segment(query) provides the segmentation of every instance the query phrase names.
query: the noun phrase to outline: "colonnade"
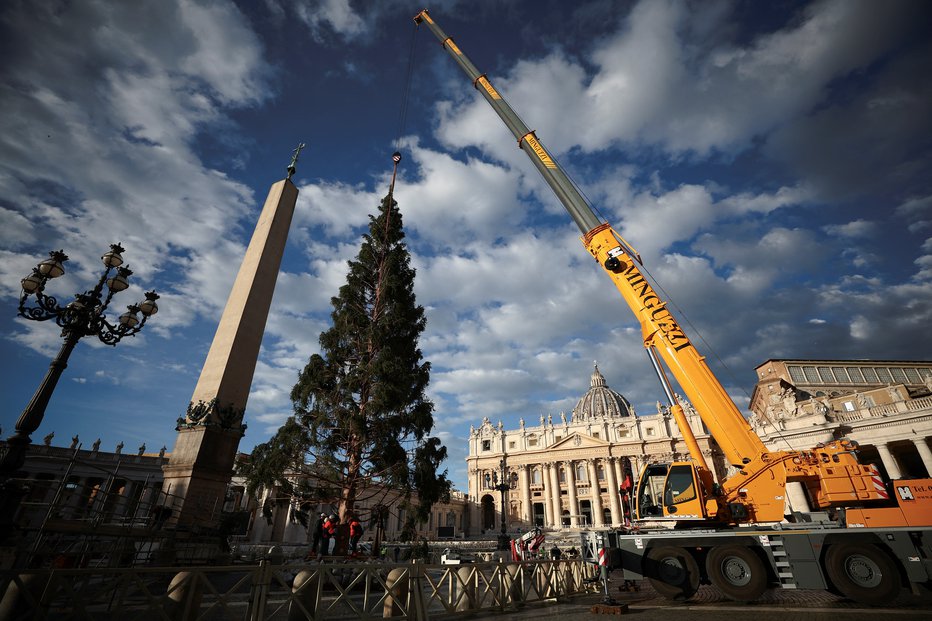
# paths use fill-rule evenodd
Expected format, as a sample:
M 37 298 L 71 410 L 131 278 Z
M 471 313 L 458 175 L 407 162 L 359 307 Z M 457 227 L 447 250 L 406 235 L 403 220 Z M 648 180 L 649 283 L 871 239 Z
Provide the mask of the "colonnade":
M 560 527 L 566 519 L 570 527 L 621 525 L 624 521 L 624 513 L 619 492 L 619 485 L 624 479 L 623 457 L 610 456 L 552 460 L 546 462 L 509 464 L 509 469 L 518 472 L 517 487 L 506 493 L 507 515 L 509 521 L 519 520 L 529 526 L 535 524 L 535 505 L 542 505 L 544 527 Z M 470 470 L 471 484 L 478 512 L 483 497 L 487 495 L 492 498 L 496 512 L 502 511 L 500 492 L 486 487 L 485 475 L 497 470 L 491 460 L 488 468 L 479 468 Z M 635 474 L 648 456 L 629 456 L 631 468 Z M 588 501 L 588 511 L 583 512 L 582 505 Z M 586 513 L 591 519 L 590 523 L 584 524 Z M 473 524 L 480 524 L 482 520 L 476 519 Z
M 875 446 L 885 469 L 890 479 L 897 479 L 903 477 L 903 473 L 895 456 L 891 451 L 888 443 L 876 443 Z M 932 452 L 926 439 L 920 437 L 910 439 L 914 445 L 926 470 L 926 476 L 932 477 Z

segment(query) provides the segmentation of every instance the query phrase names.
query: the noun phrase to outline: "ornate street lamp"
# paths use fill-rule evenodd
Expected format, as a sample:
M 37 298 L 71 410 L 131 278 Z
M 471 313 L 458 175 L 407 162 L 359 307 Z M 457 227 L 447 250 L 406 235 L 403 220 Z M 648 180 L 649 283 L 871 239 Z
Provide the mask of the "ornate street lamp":
M 506 513 L 507 509 L 506 500 L 506 492 L 517 488 L 518 474 L 510 470 L 507 465 L 505 457 L 500 460 L 499 467 L 499 472 L 485 473 L 485 483 L 487 489 L 499 491 L 501 495 L 501 530 L 498 540 L 498 550 L 510 550 L 510 546 L 511 538 L 507 535 L 506 520 Z
M 103 343 L 114 346 L 126 336 L 133 336 L 141 330 L 149 317 L 159 311 L 156 302 L 160 297 L 153 291 L 147 292 L 143 301 L 129 306 L 113 325 L 104 314 L 115 294 L 130 287 L 127 279 L 133 272 L 123 265 L 123 249 L 119 244 L 112 244 L 109 251 L 101 257 L 105 269 L 93 289 L 76 295 L 73 301 L 63 306 L 44 292 L 47 282 L 64 274 L 64 263 L 69 259 L 62 250 L 50 252 L 50 258 L 38 264 L 28 276 L 21 281 L 22 289 L 18 309 L 19 316 L 36 321 L 54 320 L 60 328 L 64 342 L 39 387 L 17 421 L 14 434 L 8 438 L 0 456 L 0 505 L 4 516 L 11 518 L 19 499 L 8 483 L 10 478 L 24 463 L 27 446 L 32 442 L 30 436 L 40 425 L 52 394 L 72 351 L 80 339 L 86 336 L 97 336 Z M 34 306 L 26 306 L 28 299 L 34 296 Z

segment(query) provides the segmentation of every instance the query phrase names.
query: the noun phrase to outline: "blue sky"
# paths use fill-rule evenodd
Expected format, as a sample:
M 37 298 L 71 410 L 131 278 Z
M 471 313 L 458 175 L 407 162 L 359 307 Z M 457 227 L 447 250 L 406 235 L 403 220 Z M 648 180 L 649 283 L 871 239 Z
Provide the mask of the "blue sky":
M 306 142 L 295 178 L 300 194 L 248 406 L 243 451 L 269 438 L 292 409 L 287 395 L 329 321 L 330 306 L 372 213 L 388 189 L 392 150 L 404 153 L 396 192 L 417 273 L 416 292 L 429 321 L 420 345 L 432 369 L 435 430 L 449 449 L 449 476 L 464 489 L 467 430 L 486 416 L 515 429 L 519 419 L 570 411 L 587 388 L 594 359 L 609 383 L 645 414 L 663 396 L 641 346 L 636 318 L 582 248 L 577 229 L 496 116 L 425 28 L 416 33 L 412 18 L 421 2 L 260 1 L 19 2 L 0 7 L 0 302 L 2 433 L 7 437 L 61 342 L 55 326 L 15 318 L 20 279 L 50 250 L 62 248 L 72 258 L 50 292 L 64 298 L 91 286 L 109 243 L 122 242 L 134 287 L 115 298 L 121 308 L 157 288 L 161 310 L 140 335 L 112 349 L 86 338 L 77 346 L 34 442 L 54 430 L 56 444 L 101 439 L 103 449 L 174 446 L 176 418 L 184 413 L 249 236 L 270 185 L 283 177 L 294 145 Z M 745 410 L 757 365 L 769 358 L 929 359 L 932 354 L 932 104 L 932 10 L 926 2 L 500 2 L 448 0 L 427 5 L 433 16 L 551 150 L 598 210 L 637 248 L 739 407 Z M 414 62 L 404 125 L 400 114 L 413 40 Z

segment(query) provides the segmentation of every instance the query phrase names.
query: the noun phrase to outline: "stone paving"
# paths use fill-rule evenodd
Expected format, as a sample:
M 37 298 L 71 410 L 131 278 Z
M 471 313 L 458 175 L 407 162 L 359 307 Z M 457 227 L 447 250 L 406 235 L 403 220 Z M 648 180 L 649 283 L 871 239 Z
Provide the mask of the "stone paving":
M 722 621 L 724 616 L 753 613 L 753 619 L 742 617 L 730 621 L 837 621 L 840 616 L 869 621 L 871 616 L 888 615 L 892 621 L 929 621 L 932 617 L 932 592 L 917 596 L 905 591 L 891 605 L 872 608 L 823 591 L 775 589 L 767 592 L 754 604 L 739 603 L 727 599 L 713 586 L 703 586 L 688 602 L 674 602 L 658 596 L 645 581 L 640 592 L 619 592 L 616 584 L 610 583 L 610 595 L 620 604 L 628 604 L 628 611 L 622 615 L 640 621 L 682 621 Z M 564 602 L 530 608 L 520 611 L 481 615 L 473 619 L 506 621 L 559 619 L 565 621 L 611 619 L 617 616 L 609 614 L 592 614 L 591 608 L 602 601 L 603 595 L 586 595 Z

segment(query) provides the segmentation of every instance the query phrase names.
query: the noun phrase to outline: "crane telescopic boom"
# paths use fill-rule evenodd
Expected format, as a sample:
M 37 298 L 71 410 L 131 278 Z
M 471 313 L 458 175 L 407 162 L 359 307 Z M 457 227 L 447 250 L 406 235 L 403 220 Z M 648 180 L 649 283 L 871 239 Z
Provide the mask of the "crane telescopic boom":
M 493 86 L 487 76 L 479 71 L 454 42 L 424 10 L 415 17 L 416 22 L 425 24 L 449 52 L 515 137 L 519 145 L 555 193 L 581 231 L 586 247 L 606 270 L 641 321 L 645 346 L 660 353 L 689 399 L 701 414 L 702 410 L 716 411 L 716 417 L 704 421 L 710 430 L 724 423 L 746 427 L 746 433 L 733 434 L 721 429 L 714 436 L 723 438 L 722 447 L 730 463 L 741 465 L 745 458 L 752 458 L 766 450 L 698 353 L 695 348 L 637 266 L 640 257 L 610 226 L 599 219 L 556 160 Z M 705 463 L 701 454 L 692 456 L 698 463 Z M 724 438 L 735 436 L 729 441 Z
M 521 148 L 557 196 L 582 233 L 582 243 L 608 275 L 640 323 L 644 345 L 671 406 L 671 412 L 689 450 L 691 461 L 644 468 L 638 486 L 638 497 L 658 486 L 663 493 L 661 517 L 686 521 L 711 521 L 734 523 L 777 521 L 783 519 L 787 481 L 804 484 L 816 509 L 859 506 L 867 502 L 887 499 L 886 492 L 876 486 L 876 468 L 859 464 L 855 455 L 856 443 L 841 440 L 806 451 L 769 451 L 753 430 L 640 269 L 640 256 L 608 223 L 603 223 L 538 137 L 530 130 L 489 81 L 424 9 L 414 17 L 415 22 L 428 27 L 507 126 Z M 738 470 L 719 486 L 714 485 L 713 477 L 658 356 L 696 410 L 728 462 Z

